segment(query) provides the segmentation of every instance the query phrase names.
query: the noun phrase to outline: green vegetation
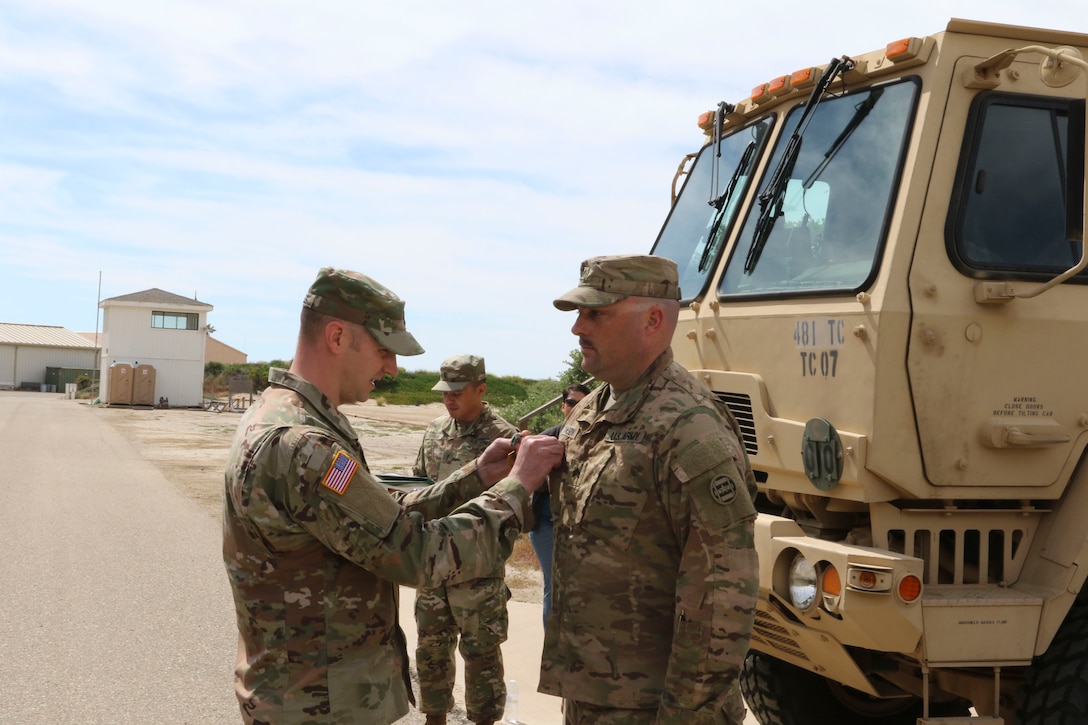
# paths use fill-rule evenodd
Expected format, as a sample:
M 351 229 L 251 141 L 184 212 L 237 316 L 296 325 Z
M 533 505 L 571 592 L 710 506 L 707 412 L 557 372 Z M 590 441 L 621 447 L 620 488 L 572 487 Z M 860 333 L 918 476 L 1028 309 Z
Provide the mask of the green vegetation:
M 255 394 L 264 390 L 268 385 L 268 372 L 270 367 L 289 368 L 290 362 L 280 360 L 275 360 L 270 362 L 265 362 L 224 365 L 218 362 L 209 362 L 205 364 L 204 385 L 204 397 L 225 397 L 229 389 L 229 382 L 236 374 L 252 379 Z
M 82 374 L 76 377 L 77 392 L 75 396 L 79 399 L 92 400 L 98 397 L 99 391 L 99 383 L 97 379 L 97 374 L 88 375 Z
M 528 388 L 525 397 L 503 406 L 496 405 L 497 410 L 503 418 L 516 425 L 521 418 L 555 400 L 556 402 L 532 417 L 523 426 L 532 432 L 537 433 L 561 422 L 561 412 L 559 408 L 557 399 L 561 393 L 563 386 L 558 381 L 551 379 L 541 381 L 537 381 Z
M 375 390 L 371 395 L 372 399 L 378 400 L 386 404 L 401 405 L 419 405 L 435 402 L 441 402 L 441 395 L 431 390 L 432 386 L 438 381 L 439 373 L 422 371 L 408 372 L 402 368 L 398 368 L 398 375 L 394 377 L 386 376 L 377 382 Z
M 550 406 L 535 415 L 527 421 L 525 427 L 532 432 L 539 432 L 562 422 L 562 416 L 558 403 L 563 389 L 569 385 L 586 381 L 589 376 L 581 369 L 582 355 L 579 350 L 572 350 L 563 369 L 557 378 L 538 381 L 529 386 L 524 396 L 511 402 L 503 404 L 494 400 L 491 395 L 491 386 L 489 381 L 488 395 L 504 419 L 516 425 L 520 419 L 545 405 Z
M 439 372 L 425 371 L 408 372 L 401 367 L 396 377 L 386 376 L 376 383 L 376 388 L 372 396 L 376 400 L 380 398 L 385 404 L 402 405 L 418 405 L 443 401 L 440 393 L 431 389 L 439 380 Z M 525 397 L 528 388 L 535 382 L 516 376 L 502 376 L 488 375 L 487 399 L 498 408 Z
M 567 385 L 584 381 L 588 376 L 581 369 L 581 352 L 572 349 L 563 369 L 556 379 L 533 380 L 515 376 L 488 375 L 486 398 L 504 418 L 513 423 L 538 408 L 554 401 L 552 405 L 528 421 L 527 427 L 535 433 L 561 422 L 557 398 Z M 378 381 L 372 398 L 380 404 L 399 405 L 419 405 L 443 401 L 441 393 L 431 390 L 440 377 L 437 371 L 407 371 L 401 368 L 396 377 L 387 376 Z M 277 361 L 227 365 L 212 361 L 205 365 L 204 393 L 206 397 L 226 397 L 230 381 L 236 374 L 252 379 L 254 393 L 258 393 L 268 386 L 268 372 L 270 367 L 289 368 L 289 361 Z

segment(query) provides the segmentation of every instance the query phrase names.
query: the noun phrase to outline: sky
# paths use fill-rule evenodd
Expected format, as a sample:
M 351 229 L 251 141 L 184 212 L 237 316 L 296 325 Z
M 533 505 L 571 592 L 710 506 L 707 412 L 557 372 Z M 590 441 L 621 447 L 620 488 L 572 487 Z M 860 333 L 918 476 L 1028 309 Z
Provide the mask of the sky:
M 292 358 L 302 298 L 322 265 L 354 269 L 379 280 L 406 301 L 407 325 L 427 353 L 397 361 L 406 370 L 437 370 L 443 358 L 464 352 L 483 355 L 491 373 L 544 379 L 561 373 L 578 340 L 569 332 L 575 314 L 558 312 L 550 302 L 576 284 L 581 260 L 601 254 L 648 253 L 668 212 L 672 179 L 682 157 L 703 145 L 696 118 L 722 101 L 737 102 L 766 80 L 842 56 L 875 50 L 898 38 L 939 33 L 952 17 L 1088 32 L 1088 5 L 1081 0 L 922 0 L 896 6 L 783 1 L 772 5 L 711 0 L 490 1 L 250 0 L 0 0 L 0 322 L 61 326 L 79 332 L 101 329 L 98 300 L 158 288 L 212 305 L 214 336 L 260 362 Z

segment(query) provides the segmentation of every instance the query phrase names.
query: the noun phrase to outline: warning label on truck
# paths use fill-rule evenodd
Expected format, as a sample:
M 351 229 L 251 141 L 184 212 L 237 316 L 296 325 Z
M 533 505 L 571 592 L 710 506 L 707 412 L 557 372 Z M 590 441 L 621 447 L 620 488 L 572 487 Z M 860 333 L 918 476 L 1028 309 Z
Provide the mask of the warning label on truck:
M 1040 402 L 1036 396 L 1014 396 L 1013 398 L 993 410 L 993 417 L 1053 417 L 1053 410 Z

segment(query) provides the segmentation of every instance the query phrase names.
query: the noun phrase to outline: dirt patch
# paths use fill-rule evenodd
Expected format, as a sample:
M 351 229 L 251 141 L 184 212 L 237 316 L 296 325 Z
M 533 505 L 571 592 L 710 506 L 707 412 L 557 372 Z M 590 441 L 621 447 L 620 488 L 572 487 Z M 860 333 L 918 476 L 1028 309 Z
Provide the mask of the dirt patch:
M 173 485 L 212 515 L 221 516 L 223 489 L 223 474 L 231 442 L 240 418 L 239 413 L 183 409 L 148 409 L 117 407 L 93 407 L 94 411 L 136 445 L 144 458 L 154 464 Z M 370 469 L 376 473 L 410 474 L 427 424 L 446 411 L 441 404 L 410 406 L 380 405 L 370 401 L 362 404 L 348 405 L 341 408 L 359 434 Z M 507 564 L 507 582 L 516 601 L 540 603 L 542 594 L 542 575 L 526 535 L 521 535 Z

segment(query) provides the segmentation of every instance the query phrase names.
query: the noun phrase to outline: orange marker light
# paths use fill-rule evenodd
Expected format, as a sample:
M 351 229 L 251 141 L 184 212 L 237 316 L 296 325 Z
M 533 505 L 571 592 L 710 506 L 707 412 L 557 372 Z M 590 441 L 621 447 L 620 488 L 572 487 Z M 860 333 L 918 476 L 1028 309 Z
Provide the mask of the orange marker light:
M 779 93 L 785 89 L 789 80 L 788 76 L 783 75 L 774 79 L 767 84 L 767 91 L 772 94 Z
M 835 613 L 838 611 L 841 599 L 842 587 L 842 583 L 840 575 L 837 569 L 831 564 L 827 564 L 823 571 L 821 576 L 822 602 L 823 609 L 830 613 Z
M 899 582 L 898 591 L 899 596 L 903 601 L 908 603 L 914 601 L 920 596 L 922 588 L 922 584 L 918 577 L 914 575 L 907 575 Z
M 714 111 L 710 111 L 708 110 L 699 115 L 697 125 L 704 130 L 709 128 L 713 125 Z
M 812 67 L 798 70 L 791 74 L 790 79 L 790 83 L 791 87 L 795 87 L 813 84 L 816 76 L 816 68 L 810 68 Z
M 893 63 L 911 59 L 917 56 L 920 43 L 920 39 L 907 37 L 887 44 L 885 53 L 885 57 Z
M 856 583 L 859 588 L 871 590 L 877 585 L 877 577 L 875 573 L 870 571 L 859 571 L 857 575 Z
M 823 576 L 822 587 L 824 592 L 829 595 L 837 596 L 841 594 L 842 588 L 840 576 L 836 568 L 830 565 L 823 571 Z
M 753 88 L 750 96 L 752 101 L 758 101 L 764 98 L 767 94 L 768 84 L 764 83 Z

